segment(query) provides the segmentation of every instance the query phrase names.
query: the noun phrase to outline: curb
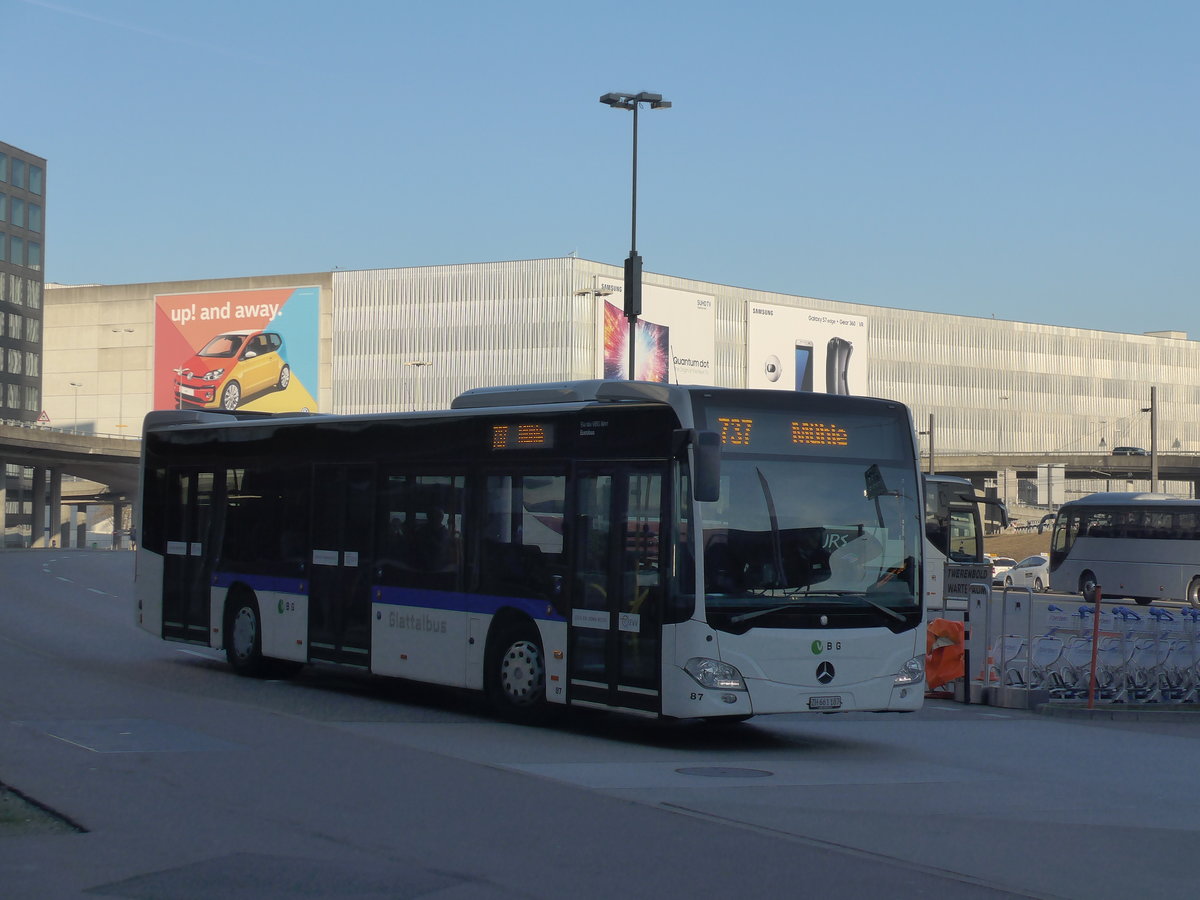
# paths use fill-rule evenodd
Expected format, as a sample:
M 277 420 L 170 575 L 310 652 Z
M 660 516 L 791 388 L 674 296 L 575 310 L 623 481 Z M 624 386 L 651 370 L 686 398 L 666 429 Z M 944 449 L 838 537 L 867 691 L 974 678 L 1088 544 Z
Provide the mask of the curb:
M 1109 721 L 1153 721 L 1157 722 L 1176 721 L 1200 722 L 1200 705 L 1192 704 L 1118 704 L 1106 703 L 1090 709 L 1078 703 L 1058 703 L 1039 704 L 1036 708 L 1036 712 L 1046 716 L 1077 719 Z

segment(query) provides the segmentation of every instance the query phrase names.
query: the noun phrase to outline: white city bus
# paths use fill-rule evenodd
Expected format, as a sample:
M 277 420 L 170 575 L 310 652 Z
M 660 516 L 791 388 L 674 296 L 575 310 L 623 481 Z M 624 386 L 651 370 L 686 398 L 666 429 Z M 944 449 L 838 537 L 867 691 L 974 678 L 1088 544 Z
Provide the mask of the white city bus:
M 1089 598 L 1098 583 L 1104 596 L 1131 598 L 1144 605 L 1156 600 L 1186 601 L 1200 607 L 1200 500 L 1183 500 L 1163 494 L 1127 492 L 1100 492 L 1063 504 L 1057 514 L 1051 543 L 1050 562 L 1050 588 L 1062 592 L 1078 592 Z
M 796 711 L 913 711 L 923 702 L 925 632 L 921 626 L 921 484 L 909 411 L 900 403 L 845 396 L 592 381 L 467 391 L 445 411 L 379 415 L 277 415 L 212 411 L 162 411 L 149 414 L 144 429 L 141 541 L 137 563 L 137 622 L 160 637 L 223 649 L 232 669 L 245 675 L 282 674 L 316 661 L 352 665 L 381 675 L 482 690 L 500 714 L 531 719 L 549 704 L 599 707 L 661 717 L 735 717 Z
M 981 507 L 985 505 L 993 506 L 1002 527 L 1008 524 L 1007 510 L 1002 500 L 977 494 L 975 487 L 969 480 L 956 476 L 929 473 L 924 476 L 925 502 L 925 547 L 924 606 L 933 611 L 964 610 L 967 604 L 966 589 L 972 583 L 992 584 L 991 566 L 984 554 L 984 531 Z

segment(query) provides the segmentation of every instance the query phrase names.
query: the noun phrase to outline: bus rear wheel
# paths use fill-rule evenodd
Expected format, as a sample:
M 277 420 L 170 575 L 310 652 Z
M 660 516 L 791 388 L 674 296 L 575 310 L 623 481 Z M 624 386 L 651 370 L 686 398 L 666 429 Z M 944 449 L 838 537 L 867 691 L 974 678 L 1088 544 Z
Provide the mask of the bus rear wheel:
M 1200 608 L 1200 575 L 1192 579 L 1187 588 L 1186 597 L 1186 601 L 1194 608 Z
M 253 595 L 245 591 L 240 591 L 228 600 L 226 605 L 224 642 L 227 661 L 237 674 L 250 677 L 262 677 L 265 673 L 266 667 L 261 648 L 261 618 L 257 602 Z
M 485 676 L 485 688 L 489 702 L 495 712 L 508 719 L 524 721 L 537 720 L 545 714 L 545 688 L 546 676 L 543 652 L 536 627 L 529 622 L 516 622 L 501 626 L 489 643 Z
M 1094 602 L 1097 586 L 1096 576 L 1090 570 L 1082 573 L 1079 582 L 1079 590 L 1082 597 L 1085 602 Z

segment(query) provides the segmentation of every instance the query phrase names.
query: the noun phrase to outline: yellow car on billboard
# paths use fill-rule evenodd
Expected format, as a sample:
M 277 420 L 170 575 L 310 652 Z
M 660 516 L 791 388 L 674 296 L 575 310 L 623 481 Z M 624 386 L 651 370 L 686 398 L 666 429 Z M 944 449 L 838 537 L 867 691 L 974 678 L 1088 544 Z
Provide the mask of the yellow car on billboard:
M 233 411 L 256 395 L 272 390 L 285 390 L 291 379 L 291 370 L 284 356 L 282 338 L 278 333 L 263 331 L 230 331 L 215 336 L 191 358 L 174 370 L 176 376 L 174 381 L 176 408 L 218 408 Z

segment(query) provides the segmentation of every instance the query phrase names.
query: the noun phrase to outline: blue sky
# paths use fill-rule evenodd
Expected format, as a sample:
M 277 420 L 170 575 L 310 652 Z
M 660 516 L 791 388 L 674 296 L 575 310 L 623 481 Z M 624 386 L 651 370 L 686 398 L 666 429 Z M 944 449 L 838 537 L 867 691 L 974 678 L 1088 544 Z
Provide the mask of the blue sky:
M 660 91 L 674 108 L 640 114 L 638 243 L 647 271 L 834 300 L 1120 331 L 1183 330 L 1200 339 L 1200 126 L 1198 116 L 1200 3 L 1075 0 L 1028 2 L 755 2 L 408 2 L 393 0 L 0 0 L 7 78 L 0 139 L 48 159 L 47 280 L 117 283 L 581 255 L 619 265 L 629 251 L 631 114 L 598 103 L 605 91 Z

